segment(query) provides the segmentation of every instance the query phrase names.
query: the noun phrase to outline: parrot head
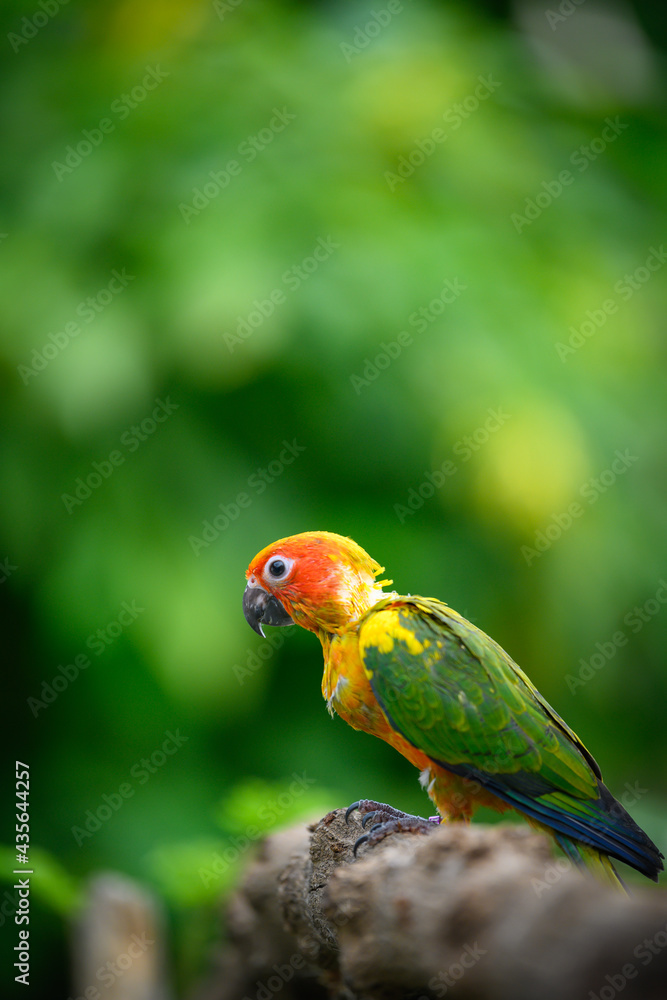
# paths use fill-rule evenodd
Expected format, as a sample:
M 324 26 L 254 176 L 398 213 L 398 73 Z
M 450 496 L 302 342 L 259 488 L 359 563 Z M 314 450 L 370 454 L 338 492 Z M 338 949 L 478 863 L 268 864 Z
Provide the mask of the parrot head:
M 381 588 L 392 581 L 379 581 L 375 579 L 384 569 L 351 539 L 332 533 L 320 531 L 300 533 L 277 541 L 258 552 L 245 573 L 248 581 L 243 598 L 243 610 L 247 621 L 258 634 L 263 635 L 262 625 L 283 626 L 296 623 L 315 633 L 336 633 L 347 627 L 379 600 L 386 597 Z

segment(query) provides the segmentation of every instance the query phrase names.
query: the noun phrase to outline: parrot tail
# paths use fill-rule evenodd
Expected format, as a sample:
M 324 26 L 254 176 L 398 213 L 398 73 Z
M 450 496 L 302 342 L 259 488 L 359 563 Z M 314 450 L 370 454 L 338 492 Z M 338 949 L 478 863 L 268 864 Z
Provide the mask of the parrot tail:
M 629 895 L 629 890 L 616 871 L 608 855 L 587 844 L 580 841 L 571 839 L 561 834 L 556 834 L 556 840 L 568 859 L 580 867 L 584 867 L 599 879 L 622 893 Z

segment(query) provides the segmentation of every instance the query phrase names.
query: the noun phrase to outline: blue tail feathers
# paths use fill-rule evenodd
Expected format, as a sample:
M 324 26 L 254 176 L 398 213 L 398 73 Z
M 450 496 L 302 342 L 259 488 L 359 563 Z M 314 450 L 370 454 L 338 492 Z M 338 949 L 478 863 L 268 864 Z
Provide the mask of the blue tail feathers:
M 521 772 L 510 775 L 492 775 L 458 765 L 454 766 L 438 762 L 442 766 L 453 772 L 476 780 L 496 796 L 526 815 L 554 830 L 555 834 L 580 842 L 624 862 L 656 882 L 664 867 L 661 852 L 600 780 L 598 800 L 582 800 L 562 793 L 558 804 L 549 801 L 549 797 L 559 793 L 553 787 L 536 795 L 535 775 Z

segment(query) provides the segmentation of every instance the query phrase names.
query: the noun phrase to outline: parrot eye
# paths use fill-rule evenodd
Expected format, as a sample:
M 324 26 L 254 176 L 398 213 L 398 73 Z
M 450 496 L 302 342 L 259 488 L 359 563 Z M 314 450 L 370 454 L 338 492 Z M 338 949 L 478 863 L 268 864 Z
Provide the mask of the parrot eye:
M 292 567 L 293 561 L 284 557 L 279 556 L 271 560 L 267 565 L 265 572 L 267 579 L 272 580 L 278 580 L 283 578 L 288 574 Z

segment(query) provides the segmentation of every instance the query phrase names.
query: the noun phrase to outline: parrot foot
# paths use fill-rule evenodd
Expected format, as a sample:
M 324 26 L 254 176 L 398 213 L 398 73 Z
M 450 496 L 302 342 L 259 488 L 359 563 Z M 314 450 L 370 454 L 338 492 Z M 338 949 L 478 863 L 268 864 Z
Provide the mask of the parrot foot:
M 391 806 L 371 800 L 359 800 L 347 808 L 345 818 L 347 824 L 352 811 L 358 810 L 363 815 L 362 824 L 364 828 L 375 819 L 369 833 L 361 836 L 354 844 L 353 853 L 355 857 L 360 846 L 366 842 L 370 846 L 374 846 L 391 834 L 397 832 L 408 832 L 422 834 L 427 834 L 434 826 L 440 822 L 440 817 L 425 818 L 405 813 Z

